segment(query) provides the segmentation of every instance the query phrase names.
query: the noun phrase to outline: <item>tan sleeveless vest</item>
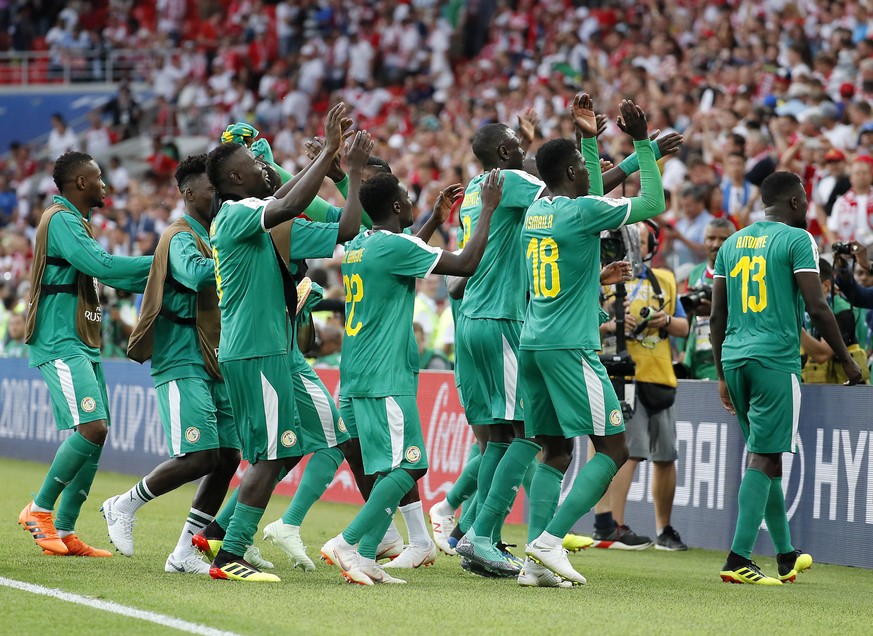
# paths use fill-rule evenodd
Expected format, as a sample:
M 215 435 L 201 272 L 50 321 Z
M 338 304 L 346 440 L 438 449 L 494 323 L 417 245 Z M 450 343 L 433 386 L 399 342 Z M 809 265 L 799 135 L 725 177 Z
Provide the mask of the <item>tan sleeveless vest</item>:
M 217 357 L 220 335 L 220 312 L 214 284 L 196 292 L 185 287 L 173 279 L 169 267 L 169 251 L 172 238 L 180 232 L 188 232 L 194 236 L 198 249 L 205 258 L 212 259 L 211 249 L 196 233 L 185 219 L 177 219 L 162 235 L 155 252 L 143 298 L 139 321 L 129 339 L 128 357 L 141 363 L 152 357 L 154 338 L 154 323 L 159 315 L 177 324 L 196 329 L 206 369 L 210 376 L 218 380 L 222 379 L 218 366 Z M 163 308 L 163 295 L 165 282 L 180 293 L 197 294 L 196 319 L 182 318 Z
M 40 300 L 42 296 L 63 293 L 77 295 L 76 324 L 77 332 L 81 340 L 90 347 L 101 348 L 101 328 L 102 314 L 98 296 L 96 278 L 77 271 L 77 282 L 66 285 L 45 285 L 42 281 L 46 264 L 73 268 L 71 264 L 63 258 L 47 256 L 47 245 L 49 224 L 53 215 L 67 209 L 59 204 L 54 204 L 45 210 L 38 224 L 33 257 L 31 279 L 30 306 L 26 323 L 25 342 L 31 343 L 35 329 Z M 89 236 L 93 237 L 93 231 L 89 222 L 77 212 L 75 216 L 80 220 Z

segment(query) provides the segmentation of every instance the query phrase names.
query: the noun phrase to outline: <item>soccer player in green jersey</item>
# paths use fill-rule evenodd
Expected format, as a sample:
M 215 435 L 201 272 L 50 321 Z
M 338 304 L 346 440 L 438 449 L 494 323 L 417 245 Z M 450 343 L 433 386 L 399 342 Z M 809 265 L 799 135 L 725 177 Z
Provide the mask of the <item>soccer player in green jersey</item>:
M 734 539 L 720 578 L 727 582 L 778 586 L 812 566 L 812 557 L 795 549 L 791 541 L 782 485 L 782 453 L 795 451 L 800 405 L 800 343 L 803 306 L 842 365 L 851 386 L 861 381 L 861 372 L 844 343 L 837 322 L 821 291 L 817 245 L 806 229 L 807 196 L 799 176 L 789 172 L 776 172 L 763 181 L 760 189 L 765 219 L 735 233 L 720 248 L 715 265 L 711 322 L 711 335 L 721 401 L 730 414 L 736 414 L 748 451 L 748 463 L 738 492 L 738 515 Z M 777 554 L 778 578 L 766 576 L 750 558 L 763 519 L 766 523 Z
M 216 555 L 209 573 L 215 578 L 260 582 L 279 581 L 278 577 L 255 568 L 242 558 L 253 537 L 282 469 L 291 470 L 302 456 L 289 357 L 289 319 L 295 319 L 297 300 L 293 281 L 269 234 L 270 229 L 302 213 L 315 196 L 342 142 L 346 106 L 340 102 L 327 114 L 325 151 L 296 177 L 275 192 L 277 198 L 266 198 L 273 192 L 267 173 L 248 148 L 234 143 L 224 144 L 208 154 L 207 173 L 222 203 L 211 229 L 216 285 L 221 313 L 221 343 L 218 362 L 226 383 L 241 442 L 243 458 L 251 463 L 240 484 L 238 499 L 221 548 Z M 350 185 L 350 199 L 356 198 L 357 180 Z
M 647 120 L 641 108 L 627 99 L 620 104 L 619 127 L 632 138 L 640 164 L 641 191 L 637 198 L 608 199 L 593 193 L 602 193 L 594 111 L 589 96 L 583 93 L 574 101 L 574 118 L 581 133 L 581 155 L 576 144 L 563 138 L 547 142 L 536 154 L 538 171 L 548 185 L 550 196 L 535 201 L 526 212 L 521 238 L 526 260 L 526 276 L 530 297 L 520 341 L 521 386 L 526 409 L 526 434 L 543 447 L 543 457 L 534 477 L 530 495 L 531 508 L 525 566 L 519 578 L 520 585 L 561 587 L 587 582 L 570 564 L 561 542 L 574 523 L 598 501 L 628 456 L 621 405 L 597 353 L 600 347 L 600 233 L 657 216 L 664 210 L 664 195 L 656 160 L 647 136 Z M 596 451 L 576 477 L 563 505 L 557 507 L 562 479 L 572 459 L 573 438 L 588 434 Z
M 171 459 L 159 465 L 127 492 L 107 499 L 102 507 L 112 542 L 123 555 L 132 556 L 134 552 L 133 532 L 134 513 L 146 503 L 191 481 L 205 477 L 199 486 L 177 545 L 166 561 L 165 572 L 208 574 L 210 566 L 194 553 L 191 538 L 210 522 L 219 509 L 240 460 L 240 443 L 223 379 L 212 374 L 217 371 L 214 348 L 217 344 L 220 317 L 217 311 L 205 312 L 215 305 L 215 274 L 209 238 L 213 189 L 206 174 L 206 154 L 188 157 L 178 165 L 175 177 L 185 205 L 185 215 L 168 228 L 157 247 L 140 319 L 131 339 L 131 356 L 140 361 L 151 358 L 151 374 L 155 385 L 160 415 Z M 215 337 L 212 343 L 198 336 L 208 320 L 206 327 Z M 148 347 L 145 353 L 138 352 L 139 342 Z
M 58 430 L 74 432 L 61 443 L 40 490 L 19 516 L 19 523 L 30 532 L 39 547 L 49 554 L 100 557 L 112 556 L 110 552 L 93 548 L 77 538 L 74 528 L 95 476 L 110 422 L 106 386 L 100 356 L 100 325 L 102 316 L 97 295 L 97 280 L 111 286 L 132 291 L 143 291 L 152 257 L 120 257 L 107 254 L 93 237 L 89 220 L 92 208 L 104 206 L 105 189 L 99 166 L 88 154 L 69 151 L 55 161 L 53 179 L 60 193 L 43 215 L 37 230 L 31 281 L 32 285 L 26 337 L 29 348 L 29 366 L 38 368 L 47 383 Z M 63 491 L 56 522 L 52 521 L 52 509 Z
M 347 580 L 364 585 L 404 582 L 389 575 L 375 562 L 376 550 L 402 498 L 426 472 L 427 463 L 416 401 L 418 356 L 412 325 L 416 278 L 423 278 L 432 273 L 467 276 L 476 271 L 487 243 L 491 215 L 499 203 L 502 181 L 496 169 L 481 184 L 482 209 L 479 224 L 462 252 L 457 254 L 430 247 L 421 240 L 401 233 L 413 223 L 412 204 L 405 189 L 393 175 L 377 175 L 361 188 L 361 202 L 375 222 L 373 230 L 363 233 L 348 244 L 341 266 L 346 293 L 346 322 L 341 365 L 341 385 L 345 399 L 340 412 L 347 426 L 359 433 L 365 472 L 379 476 L 364 507 L 345 531 L 322 546 L 322 557 L 340 568 Z

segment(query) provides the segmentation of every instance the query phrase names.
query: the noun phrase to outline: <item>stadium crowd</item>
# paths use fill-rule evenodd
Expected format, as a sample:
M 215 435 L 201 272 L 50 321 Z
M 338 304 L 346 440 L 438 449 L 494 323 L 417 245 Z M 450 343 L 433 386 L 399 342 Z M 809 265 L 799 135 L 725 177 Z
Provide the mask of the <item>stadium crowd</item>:
M 352 118 L 377 139 L 375 154 L 387 161 L 402 183 L 409 184 L 419 223 L 426 219 L 440 190 L 450 183 L 467 181 L 479 171 L 468 142 L 482 123 L 512 122 L 532 107 L 539 122 L 531 157 L 543 140 L 573 132 L 567 104 L 578 87 L 589 91 L 613 121 L 620 97 L 631 96 L 650 114 L 651 129 L 684 134 L 684 146 L 661 163 L 669 211 L 659 219 L 661 230 L 653 265 L 672 269 L 681 290 L 693 268 L 707 261 L 706 231 L 713 218 L 724 217 L 737 228 L 761 217 L 757 187 L 773 170 L 785 168 L 802 175 L 809 200 L 810 230 L 823 246 L 839 240 L 873 244 L 873 197 L 867 196 L 873 180 L 873 37 L 868 2 L 721 0 L 707 3 L 694 0 L 574 2 L 427 1 L 253 2 L 246 0 L 201 5 L 183 0 L 74 2 L 6 3 L 0 10 L 0 48 L 11 52 L 48 50 L 52 67 L 73 64 L 81 81 L 106 80 L 101 60 L 110 50 L 135 49 L 153 52 L 154 65 L 131 68 L 116 97 L 91 116 L 86 130 L 74 131 L 58 115 L 45 144 L 15 143 L 0 164 L 0 348 L 4 355 L 21 355 L 20 315 L 26 308 L 32 240 L 38 217 L 56 191 L 51 179 L 52 159 L 72 147 L 105 158 L 103 173 L 112 195 L 94 218 L 95 236 L 112 255 L 150 254 L 166 225 L 184 209 L 171 176 L 180 157 L 174 140 L 182 136 L 205 136 L 214 145 L 229 122 L 250 121 L 271 143 L 276 161 L 293 173 L 306 163 L 306 139 L 319 129 L 328 106 L 341 99 L 352 107 Z M 450 363 L 452 337 L 444 287 L 436 280 L 422 284 L 416 316 L 422 331 L 422 356 L 433 369 Z M 106 356 L 121 355 L 137 317 L 137 299 L 107 290 L 104 344 Z M 144 133 L 154 138 L 145 173 L 131 170 L 129 160 L 114 156 L 114 143 Z M 633 148 L 612 124 L 599 138 L 604 159 L 618 164 Z M 339 349 L 342 324 L 325 316 L 317 353 L 329 361 Z M 311 264 L 330 297 L 342 296 L 337 258 Z M 856 315 L 860 346 L 870 353 L 869 316 Z M 432 240 L 453 247 L 454 233 L 445 228 Z M 336 204 L 341 197 L 328 181 L 320 194 Z M 857 271 L 861 287 L 872 281 L 866 271 Z M 629 179 L 625 193 L 634 194 L 636 185 Z M 677 346 L 673 358 L 685 357 Z

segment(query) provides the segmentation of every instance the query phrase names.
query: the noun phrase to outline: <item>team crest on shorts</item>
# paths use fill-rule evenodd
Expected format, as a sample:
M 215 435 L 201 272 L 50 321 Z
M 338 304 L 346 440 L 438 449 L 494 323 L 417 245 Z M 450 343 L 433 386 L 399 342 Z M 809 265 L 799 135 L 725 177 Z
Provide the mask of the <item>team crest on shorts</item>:
M 614 426 L 619 426 L 622 422 L 622 416 L 620 410 L 615 409 L 609 414 L 609 419 L 610 423 Z
M 296 444 L 297 440 L 297 436 L 294 432 L 289 430 L 284 432 L 281 437 L 281 442 L 283 446 L 288 448 L 292 447 Z
M 197 442 L 200 438 L 201 434 L 198 428 L 194 427 L 188 427 L 185 432 L 185 437 L 188 442 L 193 444 Z
M 341 416 L 338 420 L 337 427 L 340 432 L 345 433 L 347 432 L 347 428 Z
M 420 449 L 416 446 L 411 446 L 406 449 L 405 454 L 406 460 L 410 463 L 417 463 L 421 458 L 422 454 Z
M 93 412 L 96 408 L 96 401 L 91 397 L 84 397 L 81 402 L 81 408 L 83 412 L 89 413 Z

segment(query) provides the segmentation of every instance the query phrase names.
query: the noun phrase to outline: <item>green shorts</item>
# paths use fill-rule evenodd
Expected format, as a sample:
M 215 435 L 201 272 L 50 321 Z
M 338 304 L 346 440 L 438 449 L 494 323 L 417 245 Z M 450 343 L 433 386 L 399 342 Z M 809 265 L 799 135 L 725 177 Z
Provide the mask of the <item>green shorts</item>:
M 72 429 L 82 424 L 100 420 L 110 423 L 106 385 L 101 363 L 93 361 L 82 355 L 57 359 L 43 364 L 38 367 L 48 387 L 56 424 L 58 430 Z
M 314 370 L 307 364 L 305 368 L 301 367 L 292 371 L 298 425 L 303 437 L 303 454 L 307 455 L 321 449 L 334 447 L 349 440 L 350 436 L 336 406 L 333 398 Z
M 462 374 L 459 378 L 459 391 L 463 398 L 467 421 L 474 425 L 506 424 L 524 419 L 519 388 L 518 357 L 520 332 L 522 325 L 520 321 L 474 318 L 464 317 L 460 338 L 456 339 L 456 359 L 462 370 Z
M 795 452 L 801 402 L 800 375 L 765 367 L 755 360 L 750 360 L 737 367 L 724 369 L 725 381 L 749 452 L 764 454 Z
M 353 428 L 359 435 L 365 474 L 387 473 L 397 468 L 412 469 L 426 469 L 428 464 L 416 400 L 415 396 L 399 396 L 397 397 L 365 398 L 348 398 L 340 400 L 340 414 L 350 432 Z
M 167 442 L 169 455 L 173 457 L 195 452 L 220 448 L 240 448 L 239 437 L 233 417 L 226 385 L 222 382 L 193 377 L 174 380 L 156 386 L 156 390 L 159 413 Z
M 252 463 L 262 460 L 273 460 L 301 456 L 303 445 L 297 425 L 293 383 L 287 355 L 271 356 L 221 362 L 219 366 L 226 384 L 242 448 L 242 458 Z
M 570 438 L 586 435 L 605 436 L 621 433 L 625 430 L 621 406 L 605 368 L 595 352 L 581 349 L 567 350 L 520 350 L 520 374 L 526 416 L 525 423 L 526 437 L 551 436 Z

